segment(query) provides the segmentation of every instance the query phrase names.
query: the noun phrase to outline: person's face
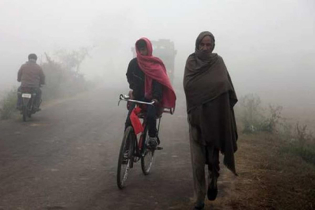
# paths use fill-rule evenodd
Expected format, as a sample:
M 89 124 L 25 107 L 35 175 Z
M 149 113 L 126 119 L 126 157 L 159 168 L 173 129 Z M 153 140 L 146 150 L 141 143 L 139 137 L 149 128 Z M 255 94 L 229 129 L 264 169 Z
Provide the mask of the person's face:
M 146 56 L 148 55 L 148 51 L 146 47 L 143 47 L 139 48 L 139 51 L 141 55 Z
M 199 44 L 199 50 L 205 51 L 207 52 L 211 52 L 212 49 L 214 44 L 212 38 L 209 36 L 205 36 L 201 41 Z

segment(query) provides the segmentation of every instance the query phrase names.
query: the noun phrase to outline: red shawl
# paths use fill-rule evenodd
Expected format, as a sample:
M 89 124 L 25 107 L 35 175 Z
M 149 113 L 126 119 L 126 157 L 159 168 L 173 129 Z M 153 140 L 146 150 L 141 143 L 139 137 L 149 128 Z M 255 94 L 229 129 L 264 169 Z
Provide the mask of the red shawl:
M 136 135 L 140 133 L 141 131 L 142 133 L 144 129 L 138 116 L 137 115 L 141 112 L 141 108 L 139 107 L 135 107 L 137 108 L 134 108 L 130 115 L 130 117 L 131 123 L 134 129 L 134 131 Z
M 137 41 L 141 40 L 145 40 L 148 52 L 148 55 L 146 56 L 141 55 L 137 48 L 138 47 L 135 47 L 137 54 L 137 61 L 140 68 L 145 74 L 145 97 L 149 99 L 151 99 L 152 95 L 152 81 L 155 80 L 161 84 L 163 85 L 163 96 L 161 103 L 163 107 L 170 108 L 175 108 L 175 106 L 176 96 L 167 74 L 166 69 L 161 59 L 160 59 L 156 57 L 152 56 L 153 48 L 152 50 L 152 45 L 149 39 L 145 38 L 142 38 Z

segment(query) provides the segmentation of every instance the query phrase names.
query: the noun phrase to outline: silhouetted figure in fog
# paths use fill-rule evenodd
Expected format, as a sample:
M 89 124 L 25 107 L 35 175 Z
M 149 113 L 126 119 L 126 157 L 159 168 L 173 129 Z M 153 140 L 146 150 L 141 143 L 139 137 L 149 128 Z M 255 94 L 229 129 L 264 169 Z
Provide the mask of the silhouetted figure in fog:
M 36 110 L 39 111 L 39 107 L 41 102 L 41 93 L 40 86 L 44 84 L 45 84 L 45 76 L 43 71 L 41 67 L 36 63 L 37 59 L 37 58 L 36 54 L 30 54 L 28 57 L 28 61 L 20 67 L 17 77 L 17 81 L 22 83 L 18 89 L 18 92 L 21 92 L 21 89 L 26 88 L 31 88 L 36 94 L 35 102 L 34 105 Z M 17 107 L 19 109 L 21 109 L 22 103 L 21 94 L 18 94 L 18 98 Z
M 191 155 L 194 183 L 194 189 L 196 197 L 196 201 L 194 209 L 203 209 L 206 192 L 205 165 L 208 165 L 208 185 L 207 196 L 210 201 L 216 199 L 218 189 L 217 184 L 217 180 L 219 176 L 219 151 L 224 154 L 224 164 L 236 175 L 234 156 L 234 152 L 238 149 L 236 142 L 238 138 L 233 108 L 237 101 L 237 98 L 228 72 L 223 60 L 220 56 L 213 52 L 215 45 L 215 38 L 210 32 L 204 31 L 198 36 L 195 45 L 195 52 L 188 57 L 185 68 L 184 79 L 184 89 L 186 97 L 190 139 Z

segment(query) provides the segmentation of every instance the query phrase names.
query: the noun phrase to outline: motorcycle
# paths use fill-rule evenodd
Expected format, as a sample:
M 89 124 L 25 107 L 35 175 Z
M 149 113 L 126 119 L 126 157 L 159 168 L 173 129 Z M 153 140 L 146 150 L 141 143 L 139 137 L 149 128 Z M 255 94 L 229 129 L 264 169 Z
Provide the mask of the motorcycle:
M 33 88 L 27 88 L 23 87 L 22 89 L 21 87 L 21 92 L 18 93 L 22 95 L 21 96 L 22 102 L 21 113 L 23 117 L 23 121 L 25 122 L 27 118 L 31 118 L 31 115 L 36 113 L 37 109 L 38 110 L 35 106 L 36 96 L 37 95 Z

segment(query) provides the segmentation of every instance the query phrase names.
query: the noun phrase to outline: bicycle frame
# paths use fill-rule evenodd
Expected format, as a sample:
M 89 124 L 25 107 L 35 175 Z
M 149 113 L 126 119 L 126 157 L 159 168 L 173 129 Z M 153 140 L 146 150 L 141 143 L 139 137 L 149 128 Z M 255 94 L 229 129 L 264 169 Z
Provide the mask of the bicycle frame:
M 123 188 L 128 176 L 128 170 L 132 168 L 134 163 L 141 160 L 141 168 L 144 175 L 149 175 L 152 165 L 155 151 L 163 149 L 162 147 L 155 147 L 153 148 L 147 147 L 146 143 L 148 135 L 148 130 L 147 119 L 143 112 L 138 113 L 141 110 L 135 110 L 135 112 L 131 113 L 135 107 L 143 104 L 145 105 L 152 106 L 156 103 L 154 101 L 150 102 L 135 100 L 126 95 L 120 94 L 119 99 L 118 106 L 121 100 L 133 103 L 127 108 L 129 111 L 128 118 L 130 114 L 135 114 L 143 122 L 132 122 L 130 126 L 129 123 L 125 130 L 123 140 L 120 149 L 118 162 L 117 175 L 117 184 L 119 189 Z M 160 108 L 157 112 L 157 118 L 155 118 L 159 120 L 157 127 L 157 134 L 159 133 L 160 126 L 162 114 L 163 112 L 173 114 L 174 109 L 165 109 L 165 107 L 162 111 Z M 141 123 L 143 130 L 140 128 L 138 129 L 138 123 Z M 137 127 L 133 127 L 133 123 Z M 135 133 L 135 128 L 137 133 Z M 159 139 L 157 135 L 158 141 Z
M 135 152 L 132 156 L 140 158 L 144 156 L 145 148 L 145 141 L 147 133 L 147 125 L 146 118 L 144 117 L 139 117 L 138 115 L 138 118 L 143 119 L 142 125 L 144 129 L 139 135 L 140 135 L 139 139 L 136 134 L 135 137 L 135 148 Z M 155 102 L 154 101 L 150 102 L 141 101 L 137 100 L 130 99 L 129 96 L 120 94 L 119 100 L 118 105 L 119 105 L 121 100 L 127 101 L 128 102 L 132 102 L 138 105 L 141 104 L 145 105 L 149 105 L 153 106 Z M 159 120 L 157 130 L 157 135 L 159 132 L 160 124 L 161 120 L 161 116 L 157 119 Z

